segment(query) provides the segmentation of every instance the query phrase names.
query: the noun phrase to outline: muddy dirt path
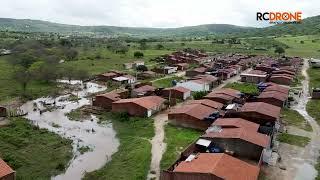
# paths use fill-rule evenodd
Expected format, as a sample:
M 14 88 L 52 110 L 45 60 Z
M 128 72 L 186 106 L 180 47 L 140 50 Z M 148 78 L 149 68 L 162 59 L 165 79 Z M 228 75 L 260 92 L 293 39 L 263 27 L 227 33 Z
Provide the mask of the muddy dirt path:
M 154 121 L 155 133 L 155 135 L 151 141 L 152 147 L 152 157 L 149 174 L 148 175 L 148 179 L 159 179 L 160 177 L 160 163 L 163 155 L 166 149 L 166 144 L 164 141 L 165 136 L 164 127 L 168 122 L 168 113 L 176 108 L 177 108 L 188 102 L 189 101 L 185 101 L 185 102 L 178 104 L 170 109 L 167 110 L 160 113 L 153 117 Z M 214 89 L 219 89 L 223 88 L 226 84 L 234 82 L 240 80 L 240 75 L 237 75 L 225 81 Z M 251 70 L 252 69 L 248 69 L 243 72 L 247 72 Z
M 65 95 L 54 98 L 49 97 L 45 98 L 40 98 L 26 103 L 20 108 L 29 114 L 24 117 L 30 120 L 33 124 L 58 134 L 61 136 L 72 140 L 73 152 L 74 156 L 67 167 L 66 172 L 55 177 L 51 178 L 55 180 L 80 180 L 83 176 L 85 172 L 90 172 L 100 168 L 111 159 L 111 155 L 116 152 L 119 145 L 119 141 L 116 137 L 116 133 L 113 129 L 111 123 L 103 124 L 99 124 L 97 118 L 93 115 L 89 118 L 82 121 L 70 121 L 66 114 L 85 105 L 90 105 L 90 99 L 86 97 L 89 94 L 105 90 L 106 88 L 97 84 L 88 82 L 90 83 L 86 83 L 86 89 L 82 83 L 77 91 L 72 92 L 73 95 L 78 96 L 79 100 L 75 101 L 68 100 L 69 95 Z M 80 153 L 79 148 L 81 147 L 89 147 L 90 149 L 88 152 Z M 77 81 L 71 81 L 70 84 L 77 84 Z M 63 81 L 62 81 L 62 83 L 68 83 Z
M 292 165 L 298 169 L 296 169 L 294 179 L 299 180 L 311 180 L 315 178 L 317 174 L 317 172 L 314 168 L 314 166 L 317 162 L 318 154 L 319 156 L 320 144 L 320 137 L 319 139 L 320 131 L 320 127 L 316 121 L 310 116 L 306 110 L 306 106 L 310 98 L 309 87 L 309 77 L 307 71 L 309 67 L 308 59 L 304 59 L 304 64 L 302 70 L 302 74 L 305 78 L 302 83 L 302 91 L 303 91 L 297 105 L 293 106 L 293 109 L 298 111 L 309 123 L 312 127 L 313 131 L 311 135 L 311 140 L 309 144 L 301 151 L 300 156 L 301 157 L 296 157 L 293 159 L 297 162 L 292 164 Z

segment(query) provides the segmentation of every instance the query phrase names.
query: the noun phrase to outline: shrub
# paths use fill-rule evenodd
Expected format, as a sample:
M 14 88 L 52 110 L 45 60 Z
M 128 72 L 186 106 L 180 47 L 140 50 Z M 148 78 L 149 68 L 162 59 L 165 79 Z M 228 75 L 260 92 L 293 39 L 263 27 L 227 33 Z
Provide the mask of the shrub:
M 197 100 L 201 99 L 209 93 L 206 91 L 197 91 L 199 92 L 194 92 L 192 95 L 195 100 Z

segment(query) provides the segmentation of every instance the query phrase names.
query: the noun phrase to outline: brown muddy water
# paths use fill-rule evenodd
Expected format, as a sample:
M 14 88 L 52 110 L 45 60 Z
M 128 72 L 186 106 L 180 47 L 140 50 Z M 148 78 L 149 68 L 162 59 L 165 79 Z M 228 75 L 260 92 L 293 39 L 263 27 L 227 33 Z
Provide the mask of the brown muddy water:
M 79 180 L 83 177 L 85 172 L 90 172 L 99 169 L 111 159 L 111 155 L 117 151 L 119 145 L 119 141 L 116 137 L 116 132 L 114 131 L 111 123 L 99 124 L 97 119 L 93 114 L 90 118 L 79 121 L 73 121 L 69 120 L 66 114 L 75 109 L 77 109 L 85 105 L 91 105 L 91 100 L 85 96 L 101 91 L 106 90 L 106 87 L 94 83 L 88 82 L 85 89 L 83 84 L 79 85 L 79 90 L 71 93 L 79 97 L 79 101 L 73 102 L 66 99 L 70 95 L 65 95 L 54 98 L 49 97 L 41 98 L 26 103 L 20 108 L 29 114 L 24 117 L 29 119 L 32 123 L 60 135 L 61 136 L 72 140 L 73 152 L 74 156 L 67 167 L 66 172 L 55 177 L 52 177 L 53 180 Z M 78 151 L 80 147 L 90 147 L 89 151 L 82 154 Z M 68 83 L 74 85 L 80 83 L 80 81 L 67 81 L 61 80 L 60 83 Z M 44 111 L 41 114 L 40 111 Z

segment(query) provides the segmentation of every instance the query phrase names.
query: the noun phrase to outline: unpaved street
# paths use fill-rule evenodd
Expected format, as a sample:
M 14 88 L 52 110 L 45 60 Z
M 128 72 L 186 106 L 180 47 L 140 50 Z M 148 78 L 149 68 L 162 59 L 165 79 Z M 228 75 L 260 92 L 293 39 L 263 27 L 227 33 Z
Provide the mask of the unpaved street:
M 316 177 L 317 173 L 314 166 L 317 162 L 318 153 L 320 149 L 320 141 L 319 137 L 320 133 L 320 128 L 316 121 L 307 113 L 306 109 L 306 105 L 310 98 L 309 91 L 309 77 L 307 73 L 309 66 L 308 62 L 305 58 L 304 63 L 302 70 L 302 73 L 305 78 L 302 83 L 302 91 L 301 98 L 297 99 L 298 103 L 291 108 L 297 110 L 308 122 L 312 126 L 313 132 L 303 132 L 303 130 L 296 128 L 290 129 L 290 133 L 300 135 L 306 135 L 311 138 L 310 143 L 304 148 L 299 147 L 283 143 L 281 143 L 279 147 L 279 151 L 281 159 L 277 166 L 271 167 L 266 168 L 268 178 L 278 180 L 312 180 Z M 285 170 L 282 170 L 278 167 L 285 167 Z
M 148 174 L 148 179 L 154 178 L 159 179 L 160 175 L 160 163 L 162 156 L 165 151 L 166 147 L 166 143 L 164 141 L 165 134 L 164 131 L 164 127 L 168 121 L 168 114 L 170 111 L 170 109 L 167 110 L 162 112 L 153 117 L 154 121 L 155 131 L 155 135 L 151 141 L 152 145 L 152 158 L 151 162 L 149 176 Z M 234 82 L 240 80 L 240 75 L 237 75 L 225 81 L 214 89 L 219 89 L 225 86 L 226 84 Z M 184 104 L 188 102 L 186 101 L 182 103 L 175 106 L 171 108 L 171 110 L 178 107 L 182 106 Z M 176 76 L 182 76 L 186 73 L 185 72 L 181 72 L 183 73 L 176 74 Z M 251 70 L 251 68 L 246 70 L 243 72 L 247 72 Z

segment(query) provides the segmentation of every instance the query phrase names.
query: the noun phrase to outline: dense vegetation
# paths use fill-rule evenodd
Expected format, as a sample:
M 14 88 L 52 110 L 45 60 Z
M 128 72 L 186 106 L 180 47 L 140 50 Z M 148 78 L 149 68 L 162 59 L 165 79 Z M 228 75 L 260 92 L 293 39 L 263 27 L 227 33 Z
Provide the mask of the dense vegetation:
M 242 93 L 250 95 L 257 95 L 259 94 L 259 90 L 256 84 L 248 83 L 242 83 L 237 82 L 233 83 L 230 83 L 225 86 L 225 88 L 230 88 L 240 91 Z
M 22 118 L 12 118 L 9 126 L 0 128 L 0 157 L 4 159 L 17 173 L 17 180 L 34 179 L 51 179 L 51 176 L 60 174 L 64 171 L 72 157 L 72 150 L 71 141 L 60 137 L 59 135 L 49 132 L 48 131 L 29 124 L 27 120 Z

